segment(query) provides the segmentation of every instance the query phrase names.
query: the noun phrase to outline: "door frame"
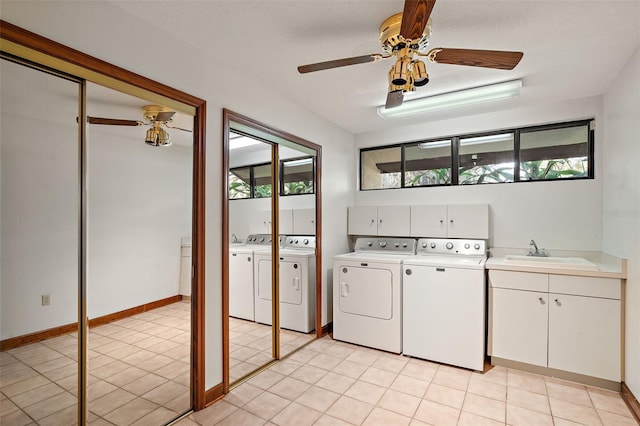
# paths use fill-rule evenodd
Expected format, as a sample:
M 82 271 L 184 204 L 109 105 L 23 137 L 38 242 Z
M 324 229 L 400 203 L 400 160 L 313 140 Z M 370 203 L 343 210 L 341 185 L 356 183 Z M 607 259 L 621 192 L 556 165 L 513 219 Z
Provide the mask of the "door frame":
M 194 133 L 192 219 L 192 275 L 191 344 L 191 409 L 198 410 L 206 406 L 204 335 L 205 297 L 205 156 L 206 134 L 206 101 L 202 99 L 155 81 L 41 36 L 0 19 L 0 50 L 16 57 L 50 68 L 135 96 L 156 100 L 160 103 L 194 115 Z M 79 368 L 79 384 L 85 383 L 86 373 L 86 354 L 80 353 L 78 362 Z M 86 414 L 86 392 L 79 391 L 78 399 L 79 423 Z M 79 297 L 85 298 L 86 281 L 82 278 L 79 287 Z M 84 331 L 87 327 L 87 317 L 80 315 L 78 327 Z M 86 301 L 80 300 L 83 306 Z

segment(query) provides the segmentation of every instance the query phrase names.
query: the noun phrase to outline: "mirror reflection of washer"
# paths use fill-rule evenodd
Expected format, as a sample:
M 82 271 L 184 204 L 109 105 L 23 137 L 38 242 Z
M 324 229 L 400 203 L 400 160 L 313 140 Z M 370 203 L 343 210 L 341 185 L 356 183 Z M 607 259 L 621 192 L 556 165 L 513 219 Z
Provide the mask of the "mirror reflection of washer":
M 423 238 L 418 240 L 417 254 L 403 262 L 403 353 L 407 355 L 479 371 L 483 370 L 486 356 L 485 343 L 486 282 L 485 278 L 486 240 L 439 239 Z
M 334 256 L 333 261 L 333 334 L 334 339 L 395 353 L 402 353 L 402 261 L 415 253 L 416 240 L 411 238 L 360 237 L 356 240 L 355 252 Z

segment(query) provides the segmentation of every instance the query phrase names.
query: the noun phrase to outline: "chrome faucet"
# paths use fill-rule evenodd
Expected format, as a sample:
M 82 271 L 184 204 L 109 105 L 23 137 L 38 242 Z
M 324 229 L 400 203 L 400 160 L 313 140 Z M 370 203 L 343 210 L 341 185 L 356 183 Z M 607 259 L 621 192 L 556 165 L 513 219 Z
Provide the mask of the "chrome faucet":
M 239 241 L 235 233 L 232 233 L 232 243 L 238 243 Z
M 534 239 L 531 239 L 530 243 L 528 243 L 534 247 L 535 248 L 529 250 L 528 256 L 544 257 L 548 257 L 549 255 L 545 249 L 539 249 Z

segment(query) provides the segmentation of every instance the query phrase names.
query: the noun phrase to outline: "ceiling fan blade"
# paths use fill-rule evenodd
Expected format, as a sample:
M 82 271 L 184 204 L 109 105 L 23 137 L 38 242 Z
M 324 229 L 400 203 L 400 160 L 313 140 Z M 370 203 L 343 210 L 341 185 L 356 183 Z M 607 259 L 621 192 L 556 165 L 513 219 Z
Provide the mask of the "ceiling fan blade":
M 377 60 L 382 59 L 382 55 L 378 54 L 371 54 L 367 55 L 338 59 L 329 61 L 310 64 L 300 66 L 297 68 L 299 73 L 306 73 L 329 69 L 352 65 L 371 62 L 375 62 Z
M 98 117 L 94 117 L 88 116 L 86 121 L 90 124 L 107 125 L 131 126 L 140 126 L 144 124 L 143 122 L 134 120 L 116 119 Z
M 167 128 L 179 130 L 187 132 L 192 132 L 192 130 L 191 129 L 187 129 L 178 127 L 170 126 L 165 124 L 165 125 Z
M 413 40 L 417 40 L 421 38 L 430 16 L 436 1 L 434 0 L 405 0 L 404 8 L 402 18 L 400 33 L 405 39 Z
M 430 50 L 427 54 L 429 61 L 441 64 L 450 64 L 511 70 L 518 64 L 523 56 L 522 52 L 486 50 L 463 49 L 446 48 L 438 48 Z
M 389 92 L 386 100 L 385 107 L 387 109 L 393 108 L 399 106 L 403 103 L 403 91 L 401 90 L 395 90 Z
M 155 118 L 155 121 L 159 121 L 163 122 L 171 120 L 173 116 L 174 116 L 176 112 L 172 111 L 167 111 L 169 112 L 158 112 Z

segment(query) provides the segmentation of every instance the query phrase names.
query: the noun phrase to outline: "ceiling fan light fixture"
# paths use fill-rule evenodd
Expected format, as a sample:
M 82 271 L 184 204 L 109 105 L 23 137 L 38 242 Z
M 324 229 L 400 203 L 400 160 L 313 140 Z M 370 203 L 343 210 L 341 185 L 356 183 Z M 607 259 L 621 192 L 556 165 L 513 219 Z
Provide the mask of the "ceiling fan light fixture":
M 402 86 L 406 85 L 409 79 L 410 73 L 410 67 L 411 61 L 410 57 L 399 57 L 392 69 L 391 76 L 391 83 L 397 86 Z
M 159 128 L 158 131 L 157 142 L 157 146 L 169 146 L 172 144 L 168 132 L 161 128 Z
M 152 146 L 158 146 L 158 140 L 157 142 L 158 137 L 157 132 L 155 127 L 151 127 L 153 128 L 149 128 L 146 132 L 145 143 Z
M 426 85 L 429 81 L 429 76 L 427 72 L 425 63 L 419 60 L 415 60 L 412 65 L 412 73 L 415 86 L 420 87 Z
M 405 102 L 401 105 L 393 108 L 386 108 L 380 105 L 377 109 L 378 114 L 384 118 L 400 117 L 410 115 L 464 106 L 485 102 L 500 100 L 512 97 L 519 96 L 522 88 L 522 80 L 518 79 L 499 83 L 477 87 L 426 97 L 409 100 Z

